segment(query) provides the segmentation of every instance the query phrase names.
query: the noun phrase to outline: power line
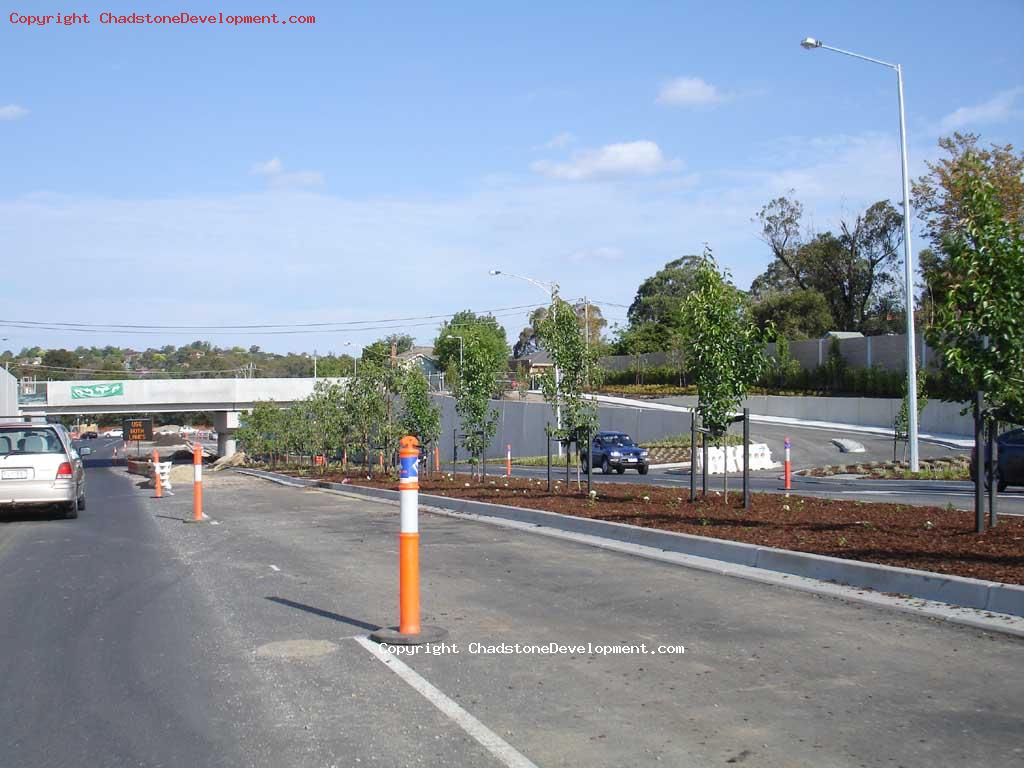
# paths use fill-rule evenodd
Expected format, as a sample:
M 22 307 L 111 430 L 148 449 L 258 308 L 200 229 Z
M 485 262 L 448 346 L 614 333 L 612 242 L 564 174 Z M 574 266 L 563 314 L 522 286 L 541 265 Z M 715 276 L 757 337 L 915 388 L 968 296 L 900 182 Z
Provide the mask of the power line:
M 252 324 L 246 325 L 160 325 L 126 324 L 74 323 L 56 321 L 42 321 L 11 319 L 0 319 L 0 326 L 24 328 L 40 327 L 49 330 L 57 329 L 68 330 L 78 329 L 127 332 L 132 331 L 243 331 L 248 330 L 271 331 L 275 329 L 323 329 L 329 332 L 335 330 L 368 330 L 355 326 L 390 324 L 443 319 L 454 317 L 456 313 L 364 320 L 339 321 L 308 323 Z M 472 311 L 479 316 L 483 316 L 535 308 L 541 305 L 531 304 Z

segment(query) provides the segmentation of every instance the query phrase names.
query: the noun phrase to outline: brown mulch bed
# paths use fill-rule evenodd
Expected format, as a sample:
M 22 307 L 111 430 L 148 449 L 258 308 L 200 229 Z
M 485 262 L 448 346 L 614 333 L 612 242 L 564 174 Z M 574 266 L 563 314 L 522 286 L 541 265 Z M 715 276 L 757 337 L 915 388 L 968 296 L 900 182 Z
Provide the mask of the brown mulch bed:
M 826 499 L 784 494 L 752 494 L 752 511 L 743 511 L 740 491 L 730 492 L 728 502 L 714 494 L 690 504 L 687 489 L 627 484 L 596 484 L 597 499 L 588 499 L 584 480 L 582 492 L 577 490 L 574 480 L 566 489 L 563 477 L 553 493 L 548 494 L 545 479 L 489 477 L 485 485 L 467 475 L 427 477 L 420 475 L 420 492 L 529 508 L 741 542 L 1008 583 L 1024 584 L 1024 517 L 1002 516 L 997 529 L 975 534 L 973 512 L 943 508 Z M 349 474 L 349 481 L 358 485 L 397 488 L 396 479 Z M 306 471 L 297 474 L 341 483 L 345 476 L 333 471 L 324 476 Z

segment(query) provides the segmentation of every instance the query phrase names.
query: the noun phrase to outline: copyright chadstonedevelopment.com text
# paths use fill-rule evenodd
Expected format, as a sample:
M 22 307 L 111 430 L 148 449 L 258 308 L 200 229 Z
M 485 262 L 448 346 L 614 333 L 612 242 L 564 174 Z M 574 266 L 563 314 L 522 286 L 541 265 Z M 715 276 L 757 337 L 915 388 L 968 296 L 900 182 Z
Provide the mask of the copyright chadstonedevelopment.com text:
M 441 642 L 414 646 L 384 644 L 380 646 L 394 655 L 442 655 L 459 654 L 465 652 L 472 655 L 558 655 L 581 656 L 644 655 L 681 655 L 685 653 L 685 645 L 648 645 L 644 643 L 628 645 L 600 644 L 591 643 L 573 644 L 546 643 L 540 644 L 508 643 L 491 643 L 471 642 L 465 645 Z
M 241 14 L 218 12 L 194 13 L 184 10 L 173 14 L 129 13 L 116 13 L 105 11 L 99 13 L 58 11 L 51 14 L 31 14 L 13 11 L 8 14 L 8 22 L 13 25 L 29 28 L 38 28 L 61 25 L 66 27 L 97 24 L 107 26 L 126 26 L 143 25 L 166 26 L 212 26 L 312 25 L 318 23 L 314 15 L 284 14 Z

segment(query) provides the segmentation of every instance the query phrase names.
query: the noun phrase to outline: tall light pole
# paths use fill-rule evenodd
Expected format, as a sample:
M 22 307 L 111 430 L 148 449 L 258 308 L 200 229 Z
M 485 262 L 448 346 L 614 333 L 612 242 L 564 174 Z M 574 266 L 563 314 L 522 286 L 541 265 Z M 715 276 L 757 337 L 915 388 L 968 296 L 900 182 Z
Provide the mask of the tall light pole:
M 352 355 L 353 361 L 353 376 L 357 375 L 357 357 L 354 355 Z M 348 347 L 352 346 L 352 341 L 348 341 L 343 344 L 344 347 Z
M 555 301 L 558 295 L 559 284 L 553 282 L 547 283 L 527 277 L 492 269 L 489 274 L 493 276 L 504 276 L 522 280 L 531 284 L 548 294 L 551 301 L 553 317 L 555 311 Z M 555 412 L 557 429 L 561 430 L 561 414 L 559 402 L 560 382 L 560 372 L 556 363 L 554 369 L 556 396 Z M 563 456 L 563 448 L 560 440 L 558 444 L 559 457 Z
M 462 336 L 452 334 L 448 334 L 450 338 L 454 338 L 460 340 L 460 364 L 459 373 L 461 378 L 463 372 L 464 354 L 464 337 Z
M 916 359 L 913 280 L 909 191 L 909 177 L 902 74 L 901 65 L 892 63 L 826 45 L 819 40 L 809 37 L 800 42 L 802 47 L 809 50 L 821 48 L 884 66 L 894 70 L 897 78 L 903 195 L 903 214 L 905 269 L 905 302 L 906 306 L 908 429 L 908 436 L 911 472 L 919 472 Z

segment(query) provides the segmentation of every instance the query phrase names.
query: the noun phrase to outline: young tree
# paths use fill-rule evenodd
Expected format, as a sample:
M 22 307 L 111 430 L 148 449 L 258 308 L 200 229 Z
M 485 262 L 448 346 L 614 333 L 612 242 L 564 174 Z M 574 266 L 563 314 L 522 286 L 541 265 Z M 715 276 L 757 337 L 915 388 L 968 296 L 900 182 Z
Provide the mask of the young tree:
M 344 407 L 344 390 L 340 385 L 321 380 L 316 382 L 313 392 L 305 402 L 305 412 L 310 421 L 311 439 L 314 453 L 323 455 L 329 459 L 346 441 L 349 427 L 346 411 Z M 327 470 L 327 461 L 321 466 L 324 474 Z
M 561 408 L 561 429 L 554 435 L 559 439 L 565 440 L 570 438 L 581 439 L 584 433 L 593 432 L 597 426 L 597 412 L 594 402 L 583 398 L 584 392 L 598 382 L 600 374 L 596 356 L 582 336 L 578 319 L 572 306 L 557 297 L 538 330 L 542 344 L 559 372 L 560 378 L 556 385 L 553 371 L 546 372 L 542 378 L 542 388 L 545 400 L 554 408 Z
M 502 370 L 507 369 L 508 347 L 505 330 L 493 316 L 477 316 L 473 311 L 465 310 L 455 314 L 450 322 L 446 322 L 440 327 L 434 343 L 434 355 L 445 372 L 446 380 L 452 382 L 453 389 L 457 387 L 457 381 L 459 377 L 460 355 L 465 356 L 471 343 L 480 348 L 479 354 L 489 359 L 503 358 Z
M 686 255 L 668 263 L 654 275 L 643 281 L 639 287 L 635 297 L 627 312 L 629 329 L 620 342 L 620 347 L 624 343 L 632 349 L 638 347 L 640 352 L 651 352 L 668 350 L 680 328 L 680 310 L 685 299 L 694 289 L 694 280 L 702 259 L 695 255 Z
M 429 393 L 429 383 L 421 368 L 415 367 L 403 373 L 399 385 L 402 407 L 399 423 L 399 430 L 405 435 L 417 436 L 423 446 L 436 442 L 440 436 L 440 409 L 433 402 Z
M 386 379 L 388 375 L 388 368 L 375 360 L 368 360 L 358 367 L 357 374 L 349 380 L 342 399 L 345 416 L 354 441 L 362 449 L 366 471 L 370 472 L 372 454 L 374 447 L 384 447 L 389 439 L 387 424 L 389 411 Z
M 750 319 L 741 296 L 730 283 L 728 271 L 720 271 L 710 250 L 706 248 L 702 263 L 697 272 L 694 290 L 683 306 L 683 335 L 690 353 L 691 367 L 698 389 L 698 410 L 704 425 L 718 438 L 723 435 L 751 385 L 761 376 L 766 363 L 764 355 L 765 336 Z
M 270 454 L 273 462 L 274 455 L 278 452 L 281 438 L 282 410 L 272 400 L 256 402 L 252 410 L 243 414 L 240 419 L 241 423 L 237 433 L 237 438 L 246 452 L 251 457 Z
M 456 410 L 459 415 L 464 433 L 463 445 L 472 456 L 482 456 L 496 432 L 497 413 L 490 408 L 490 399 L 496 393 L 498 377 L 507 370 L 507 348 L 488 343 L 487 338 L 470 334 L 465 340 L 462 375 L 458 378 L 455 386 Z
M 979 163 L 972 173 L 964 173 L 953 185 L 959 202 L 959 219 L 955 228 L 947 234 L 943 243 L 947 271 L 952 276 L 944 302 L 937 307 L 936 321 L 929 333 L 929 342 L 941 350 L 947 368 L 962 380 L 967 391 L 984 389 L 989 406 L 1012 411 L 1015 419 L 1024 419 L 1024 313 L 1024 237 L 1020 223 L 1006 216 L 993 184 Z

